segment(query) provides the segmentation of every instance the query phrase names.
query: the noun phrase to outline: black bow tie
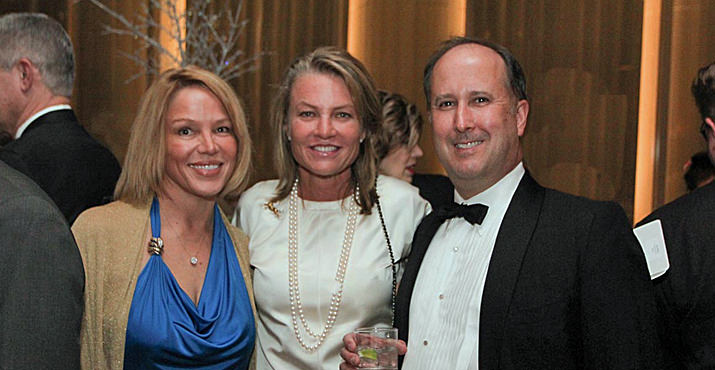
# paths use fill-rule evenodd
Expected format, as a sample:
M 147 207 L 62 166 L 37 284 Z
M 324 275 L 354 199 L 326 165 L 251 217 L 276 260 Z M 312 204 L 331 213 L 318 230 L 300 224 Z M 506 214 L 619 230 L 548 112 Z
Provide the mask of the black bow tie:
M 481 224 L 488 210 L 488 206 L 481 204 L 464 205 L 462 204 L 451 203 L 451 204 L 439 207 L 436 212 L 437 216 L 442 220 L 445 220 L 457 217 L 462 217 L 471 224 Z

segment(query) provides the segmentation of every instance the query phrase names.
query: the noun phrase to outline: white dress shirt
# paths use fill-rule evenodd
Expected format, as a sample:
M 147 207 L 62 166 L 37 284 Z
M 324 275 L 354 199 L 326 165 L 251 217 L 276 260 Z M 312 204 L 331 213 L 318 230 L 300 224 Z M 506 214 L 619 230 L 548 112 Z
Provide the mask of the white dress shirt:
M 261 370 L 278 369 L 338 369 L 341 359 L 339 355 L 343 336 L 359 327 L 390 325 L 391 318 L 392 274 L 390 258 L 380 219 L 375 206 L 371 215 L 359 215 L 345 276 L 342 300 L 334 326 L 322 345 L 315 352 L 308 352 L 299 345 L 293 330 L 290 308 L 288 270 L 288 247 L 289 241 L 288 198 L 274 204 L 278 216 L 263 205 L 275 194 L 278 180 L 258 182 L 241 196 L 238 209 L 238 224 L 250 237 L 249 249 L 258 319 L 257 328 L 256 369 Z M 320 332 L 326 321 L 332 294 L 336 285 L 335 276 L 344 236 L 347 213 L 342 200 L 322 202 L 299 200 L 298 215 L 298 276 L 301 299 L 306 319 L 312 330 Z M 430 210 L 429 203 L 419 196 L 418 189 L 401 180 L 379 175 L 377 184 L 382 210 L 396 260 L 403 260 L 409 253 L 414 232 L 420 221 Z M 309 345 L 316 342 L 306 334 L 302 334 Z
M 66 104 L 61 104 L 59 105 L 55 105 L 45 108 L 34 114 L 26 120 L 18 128 L 14 139 L 19 139 L 30 124 L 39 117 L 43 115 L 54 111 L 65 110 L 71 110 L 71 106 Z
M 406 355 L 403 368 L 407 370 L 428 369 L 448 369 L 453 370 L 478 369 L 479 327 L 481 301 L 489 263 L 499 229 L 509 204 L 525 172 L 520 162 L 512 171 L 487 190 L 464 201 L 455 189 L 455 202 L 462 204 L 482 203 L 489 207 L 483 223 L 472 225 L 462 218 L 455 218 L 445 221 L 436 232 L 426 253 L 415 282 L 410 308 L 408 351 Z

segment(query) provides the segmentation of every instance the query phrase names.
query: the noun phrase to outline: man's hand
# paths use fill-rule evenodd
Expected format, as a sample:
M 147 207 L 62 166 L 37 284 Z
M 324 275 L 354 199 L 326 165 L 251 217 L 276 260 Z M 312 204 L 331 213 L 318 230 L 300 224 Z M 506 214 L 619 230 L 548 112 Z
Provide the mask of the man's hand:
M 340 366 L 340 370 L 354 370 L 358 368 L 360 361 L 359 355 L 356 353 L 357 349 L 356 333 L 348 333 L 343 338 L 344 348 L 341 349 L 340 354 L 344 361 Z M 407 346 L 405 342 L 399 339 L 396 343 L 396 347 L 399 355 L 404 355 L 407 351 Z

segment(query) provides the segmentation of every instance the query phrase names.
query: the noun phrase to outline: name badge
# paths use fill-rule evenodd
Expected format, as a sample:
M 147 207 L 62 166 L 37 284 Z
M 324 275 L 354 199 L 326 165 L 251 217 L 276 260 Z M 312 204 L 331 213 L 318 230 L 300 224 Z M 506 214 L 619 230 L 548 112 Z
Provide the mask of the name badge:
M 665 241 L 660 220 L 655 220 L 636 228 L 633 231 L 640 244 L 645 255 L 650 275 L 652 280 L 662 276 L 670 267 Z

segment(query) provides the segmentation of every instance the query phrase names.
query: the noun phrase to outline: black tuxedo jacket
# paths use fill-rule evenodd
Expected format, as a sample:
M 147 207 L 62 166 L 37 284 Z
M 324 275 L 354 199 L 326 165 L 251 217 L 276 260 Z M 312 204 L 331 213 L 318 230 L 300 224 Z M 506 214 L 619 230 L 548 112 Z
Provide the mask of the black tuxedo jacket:
M 80 348 L 79 339 L 83 305 L 84 272 L 80 255 L 66 220 L 45 193 L 28 178 L 0 161 L 0 257 L 0 340 L 0 369 L 34 370 L 39 369 L 80 369 Z
M 661 367 L 656 330 L 654 294 L 643 255 L 622 209 L 615 203 L 593 201 L 540 187 L 527 172 L 518 186 L 501 224 L 487 273 L 480 312 L 479 369 L 648 369 Z M 408 340 L 409 322 L 424 318 L 409 316 L 412 291 L 425 253 L 440 224 L 433 213 L 425 218 L 416 231 L 411 255 L 407 263 L 397 297 L 395 322 L 402 340 Z M 407 346 L 423 345 L 418 337 Z
M 448 177 L 442 175 L 430 174 L 415 174 L 412 181 L 412 185 L 418 188 L 420 196 L 429 202 L 434 210 L 441 205 L 447 204 L 454 201 L 454 187 Z
M 72 110 L 61 110 L 48 113 L 39 117 L 29 125 L 21 137 L 9 143 L 0 150 L 0 159 L 32 179 L 47 193 L 70 223 L 85 209 L 108 202 L 111 198 L 121 168 L 111 152 L 91 137 L 78 122 Z
M 655 280 L 656 297 L 660 319 L 663 324 L 661 334 L 667 368 L 676 369 L 715 369 L 715 225 L 715 183 L 711 183 L 658 209 L 638 224 L 644 224 L 660 218 L 671 268 L 663 275 Z

